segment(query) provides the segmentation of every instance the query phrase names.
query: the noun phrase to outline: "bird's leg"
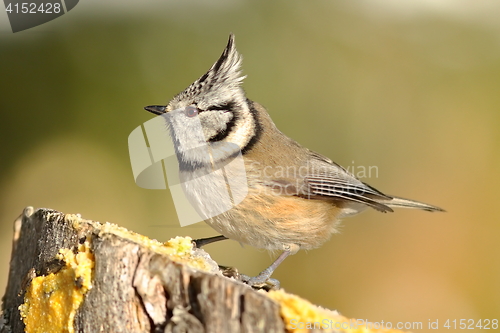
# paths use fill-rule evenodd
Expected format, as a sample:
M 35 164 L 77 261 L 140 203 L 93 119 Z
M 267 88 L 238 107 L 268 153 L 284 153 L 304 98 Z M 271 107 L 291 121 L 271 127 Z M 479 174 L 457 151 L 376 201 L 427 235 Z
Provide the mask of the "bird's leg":
M 200 248 L 204 246 L 215 242 L 224 240 L 228 239 L 228 238 L 222 235 L 218 235 L 220 236 L 216 236 L 207 238 L 197 239 L 192 241 L 194 244 L 196 248 Z
M 297 244 L 283 244 L 283 248 L 284 252 L 267 268 L 258 275 L 254 277 L 249 277 L 245 275 L 241 275 L 241 280 L 250 286 L 255 288 L 274 289 L 280 289 L 280 283 L 278 280 L 270 278 L 270 277 L 278 266 L 290 255 L 292 255 L 298 252 L 301 246 Z
M 193 242 L 195 247 L 200 249 L 201 247 L 215 242 L 224 240 L 228 239 L 228 238 L 222 235 L 218 235 L 220 236 L 208 237 L 209 238 L 196 239 L 191 242 Z M 223 275 L 230 278 L 234 278 L 238 280 L 241 280 L 240 275 L 237 269 L 236 268 L 218 265 L 220 270 Z
M 245 275 L 242 275 L 242 280 L 247 284 L 253 287 L 258 287 L 264 285 L 270 285 L 271 289 L 279 289 L 280 285 L 279 281 L 275 279 L 271 279 L 270 277 L 278 266 L 291 254 L 294 253 L 290 250 L 285 250 L 270 266 L 254 277 L 249 277 Z

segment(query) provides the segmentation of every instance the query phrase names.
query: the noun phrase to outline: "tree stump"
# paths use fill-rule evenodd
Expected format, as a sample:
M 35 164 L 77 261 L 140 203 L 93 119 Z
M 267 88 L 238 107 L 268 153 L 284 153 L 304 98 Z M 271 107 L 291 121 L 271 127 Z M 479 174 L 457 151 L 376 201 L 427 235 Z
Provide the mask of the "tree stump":
M 109 223 L 101 223 L 82 219 L 79 215 L 64 214 L 53 210 L 27 207 L 14 224 L 14 237 L 7 290 L 3 298 L 0 332 L 224 332 L 290 332 L 310 327 L 299 324 L 329 319 L 333 325 L 327 329 L 320 327 L 320 332 L 353 332 L 363 329 L 368 332 L 364 326 L 343 329 L 338 323 L 347 323 L 349 319 L 342 317 L 335 312 L 317 307 L 304 300 L 281 291 L 264 292 L 255 290 L 240 282 L 222 275 L 217 265 L 203 250 L 193 248 L 190 238 L 175 238 L 163 244 Z

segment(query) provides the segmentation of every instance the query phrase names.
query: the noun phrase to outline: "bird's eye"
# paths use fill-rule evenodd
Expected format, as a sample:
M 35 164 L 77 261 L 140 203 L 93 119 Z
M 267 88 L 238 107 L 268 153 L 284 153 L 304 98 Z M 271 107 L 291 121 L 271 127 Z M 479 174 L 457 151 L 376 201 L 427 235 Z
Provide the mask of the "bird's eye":
M 199 112 L 198 108 L 197 108 L 193 106 L 187 106 L 184 111 L 185 115 L 188 117 L 193 117 L 197 116 Z

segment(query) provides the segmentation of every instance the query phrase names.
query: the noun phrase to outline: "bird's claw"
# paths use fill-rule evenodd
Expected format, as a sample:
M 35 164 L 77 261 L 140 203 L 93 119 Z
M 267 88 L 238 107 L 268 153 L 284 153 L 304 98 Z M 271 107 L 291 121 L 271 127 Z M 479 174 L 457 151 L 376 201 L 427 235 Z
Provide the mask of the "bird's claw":
M 232 278 L 238 281 L 242 282 L 255 289 L 259 290 L 261 289 L 267 291 L 272 290 L 276 290 L 280 289 L 280 283 L 277 279 L 271 278 L 261 275 L 255 277 L 251 277 L 247 275 L 239 273 L 237 268 L 218 265 L 221 272 L 225 277 Z
M 272 278 L 264 276 L 259 275 L 254 277 L 250 277 L 246 275 L 241 274 L 241 281 L 255 289 L 262 289 L 267 291 L 272 290 L 276 290 L 280 289 L 280 284 L 279 280 Z

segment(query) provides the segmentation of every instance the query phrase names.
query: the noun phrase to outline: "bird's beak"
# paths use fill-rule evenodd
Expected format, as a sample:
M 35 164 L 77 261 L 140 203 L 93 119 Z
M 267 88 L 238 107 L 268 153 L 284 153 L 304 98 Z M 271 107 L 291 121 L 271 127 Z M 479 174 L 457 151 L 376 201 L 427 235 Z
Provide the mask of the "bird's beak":
M 156 105 L 152 105 L 144 107 L 144 109 L 152 113 L 157 115 L 161 115 L 165 113 L 166 113 L 166 106 Z

